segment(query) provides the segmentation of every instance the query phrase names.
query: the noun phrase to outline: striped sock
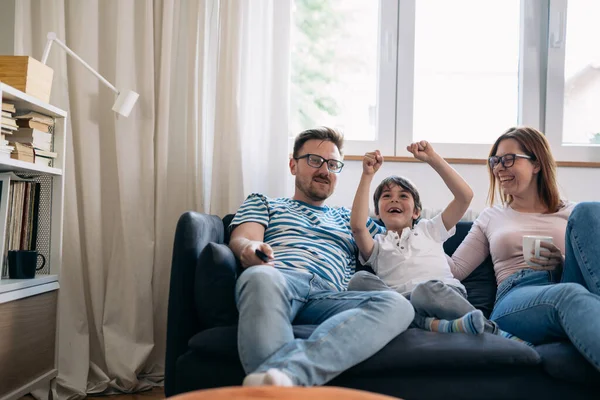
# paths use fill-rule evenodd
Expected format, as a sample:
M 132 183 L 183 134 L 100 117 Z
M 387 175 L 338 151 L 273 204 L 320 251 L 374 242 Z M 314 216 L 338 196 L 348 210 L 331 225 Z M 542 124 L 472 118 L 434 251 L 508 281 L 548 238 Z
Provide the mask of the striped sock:
M 425 328 L 431 331 L 445 333 L 464 333 L 477 335 L 483 333 L 484 329 L 484 323 L 485 319 L 482 312 L 479 310 L 475 310 L 466 314 L 462 317 L 454 320 L 445 320 L 433 318 L 425 318 Z
M 508 339 L 517 341 L 527 345 L 531 347 L 535 347 L 530 343 L 525 341 L 514 335 L 508 332 L 498 329 L 497 335 L 504 337 Z

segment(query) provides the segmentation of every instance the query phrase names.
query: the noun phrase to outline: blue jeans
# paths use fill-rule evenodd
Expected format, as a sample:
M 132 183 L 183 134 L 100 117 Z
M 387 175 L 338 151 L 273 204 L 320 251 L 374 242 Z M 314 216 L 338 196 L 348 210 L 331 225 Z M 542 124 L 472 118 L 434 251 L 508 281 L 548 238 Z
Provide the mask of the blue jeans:
M 554 283 L 556 279 L 552 272 L 529 269 L 525 269 L 513 274 L 499 285 L 496 302 L 491 319 L 497 322 L 500 328 L 534 344 L 568 339 L 590 363 L 600 370 L 600 296 L 600 203 L 580 203 L 574 209 L 567 224 L 565 264 L 560 283 Z
M 279 369 L 288 375 L 296 385 L 312 386 L 324 384 L 344 371 L 373 355 L 399 334 L 407 329 L 414 316 L 413 308 L 407 299 L 395 292 L 338 292 L 321 278 L 307 271 L 278 269 L 270 266 L 253 266 L 244 271 L 236 283 L 236 301 L 239 312 L 238 343 L 239 356 L 246 373 L 260 373 L 272 368 Z M 318 324 L 316 328 L 308 339 L 294 339 L 292 321 L 296 324 Z

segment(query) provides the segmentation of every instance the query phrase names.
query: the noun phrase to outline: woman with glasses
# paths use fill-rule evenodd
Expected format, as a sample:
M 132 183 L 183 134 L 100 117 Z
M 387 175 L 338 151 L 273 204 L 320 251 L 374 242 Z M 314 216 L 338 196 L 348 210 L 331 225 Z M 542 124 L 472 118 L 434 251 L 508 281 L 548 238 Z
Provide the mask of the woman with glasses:
M 510 129 L 498 138 L 491 150 L 489 158 L 490 188 L 488 198 L 491 207 L 484 210 L 474 223 L 468 235 L 453 255 L 451 265 L 454 276 L 460 280 L 465 278 L 491 254 L 498 286 L 495 305 L 491 317 L 500 327 L 535 345 L 568 339 L 596 369 L 600 370 L 600 248 L 600 203 L 582 203 L 577 205 L 561 200 L 556 179 L 556 165 L 546 138 L 538 131 L 532 128 L 523 127 Z M 527 264 L 523 250 L 524 235 L 549 236 L 554 240 L 540 243 L 539 257 L 532 256 L 531 261 L 535 266 Z M 493 205 L 497 192 L 501 201 L 500 205 Z

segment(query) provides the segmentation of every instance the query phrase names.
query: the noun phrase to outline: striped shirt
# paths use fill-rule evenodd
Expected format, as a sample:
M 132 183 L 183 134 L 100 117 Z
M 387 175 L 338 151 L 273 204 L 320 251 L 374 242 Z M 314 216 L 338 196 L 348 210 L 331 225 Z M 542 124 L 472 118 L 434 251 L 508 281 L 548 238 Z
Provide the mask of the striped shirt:
M 264 242 L 270 245 L 274 252 L 274 264 L 277 269 L 304 269 L 321 277 L 339 291 L 346 290 L 348 282 L 355 271 L 357 247 L 350 228 L 350 210 L 346 208 L 323 207 L 313 206 L 306 203 L 288 198 L 268 198 L 259 194 L 251 194 L 242 205 L 232 221 L 229 229 L 233 230 L 236 226 L 248 222 L 259 223 L 265 227 Z M 369 218 L 367 225 L 372 236 L 386 230 Z

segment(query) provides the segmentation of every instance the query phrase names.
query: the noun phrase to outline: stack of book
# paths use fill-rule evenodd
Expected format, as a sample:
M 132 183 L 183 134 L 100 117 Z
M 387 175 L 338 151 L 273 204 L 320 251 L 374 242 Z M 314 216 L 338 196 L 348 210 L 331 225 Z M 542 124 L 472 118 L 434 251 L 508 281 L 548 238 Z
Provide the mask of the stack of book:
M 8 158 L 13 150 L 14 148 L 8 144 L 8 139 L 7 141 L 6 135 L 12 136 L 13 132 L 17 130 L 18 126 L 13 116 L 16 110 L 14 104 L 5 102 L 2 102 L 1 113 L 2 111 L 0 122 L 0 157 Z
M 33 162 L 47 166 L 51 166 L 57 154 L 53 152 L 53 131 L 54 121 L 52 117 L 37 113 L 29 112 L 17 114 L 15 117 L 17 126 L 19 127 L 17 131 L 12 134 L 10 141 L 14 144 L 16 149 L 21 149 L 21 152 L 15 151 L 10 157 L 25 161 Z M 29 160 L 29 151 L 24 148 L 16 145 L 18 143 L 31 145 L 33 150 L 33 158 Z
M 35 161 L 35 156 L 34 149 L 31 143 L 9 142 L 14 145 L 14 149 L 11 154 L 11 158 L 23 161 L 34 163 Z

